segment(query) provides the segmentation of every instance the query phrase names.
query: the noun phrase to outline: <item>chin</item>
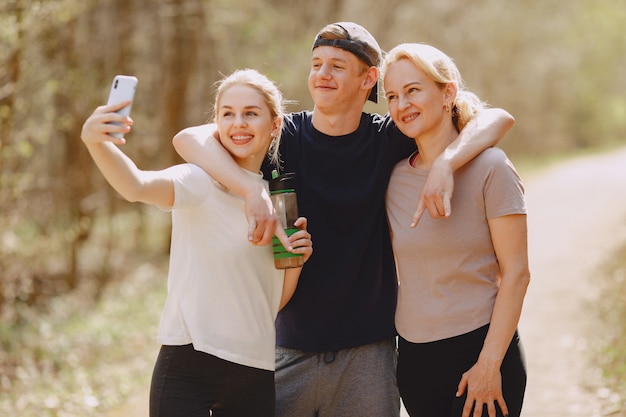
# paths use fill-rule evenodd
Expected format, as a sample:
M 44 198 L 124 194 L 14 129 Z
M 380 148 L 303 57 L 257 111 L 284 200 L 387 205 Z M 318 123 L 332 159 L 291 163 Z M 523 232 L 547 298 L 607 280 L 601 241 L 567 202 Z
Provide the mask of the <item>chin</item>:
M 404 127 L 401 127 L 397 125 L 401 133 L 410 138 L 414 138 L 416 137 L 418 133 L 416 130 L 417 129 L 412 129 Z

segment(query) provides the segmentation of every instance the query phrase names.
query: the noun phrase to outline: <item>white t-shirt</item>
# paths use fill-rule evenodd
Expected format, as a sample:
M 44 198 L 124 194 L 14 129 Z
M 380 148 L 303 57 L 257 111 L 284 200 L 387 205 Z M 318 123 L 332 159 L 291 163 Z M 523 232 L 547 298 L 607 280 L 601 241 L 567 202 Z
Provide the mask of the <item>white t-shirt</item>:
M 392 242 L 398 270 L 399 288 L 395 321 L 398 332 L 404 338 L 415 343 L 430 342 L 468 333 L 490 322 L 496 295 L 499 287 L 500 271 L 489 230 L 488 219 L 514 214 L 526 214 L 523 185 L 515 169 L 502 150 L 490 147 L 454 173 L 455 187 L 451 202 L 452 209 L 451 216 L 445 219 L 433 219 L 425 212 L 416 228 L 409 227 L 420 194 L 430 171 L 412 167 L 406 159 L 398 163 L 392 173 L 386 196 L 387 211 L 392 235 Z
M 182 345 L 192 343 L 196 350 L 205 352 L 235 363 L 268 370 L 275 369 L 275 322 L 283 286 L 284 271 L 274 269 L 272 246 L 254 246 L 246 240 L 248 226 L 244 212 L 244 200 L 227 191 L 196 165 L 184 164 L 169 168 L 175 175 L 175 202 L 172 208 L 172 230 L 170 264 L 168 278 L 168 293 L 161 319 L 158 340 L 163 345 Z M 261 175 L 250 172 L 251 176 L 263 182 Z

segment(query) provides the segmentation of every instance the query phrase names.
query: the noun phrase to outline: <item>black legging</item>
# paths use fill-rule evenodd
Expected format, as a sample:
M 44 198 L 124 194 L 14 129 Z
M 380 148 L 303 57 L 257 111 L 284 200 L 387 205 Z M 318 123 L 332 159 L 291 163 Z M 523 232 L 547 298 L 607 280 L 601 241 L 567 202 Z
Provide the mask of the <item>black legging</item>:
M 246 417 L 253 416 L 274 417 L 275 406 L 274 372 L 241 365 L 218 358 L 212 355 L 194 350 L 192 344 L 182 346 L 162 346 L 155 365 L 150 392 L 150 417 L 205 417 L 209 416 L 222 417 Z
M 402 401 L 409 415 L 413 417 L 461 417 L 466 396 L 456 398 L 456 393 L 462 374 L 471 368 L 476 362 L 483 345 L 489 325 L 466 334 L 430 343 L 412 343 L 399 336 L 397 378 Z M 501 368 L 503 396 L 509 410 L 509 417 L 520 417 L 526 383 L 526 371 L 524 355 L 518 333 L 516 332 L 504 358 Z M 501 410 L 496 405 L 497 417 L 503 416 Z M 482 416 L 488 416 L 485 406 Z

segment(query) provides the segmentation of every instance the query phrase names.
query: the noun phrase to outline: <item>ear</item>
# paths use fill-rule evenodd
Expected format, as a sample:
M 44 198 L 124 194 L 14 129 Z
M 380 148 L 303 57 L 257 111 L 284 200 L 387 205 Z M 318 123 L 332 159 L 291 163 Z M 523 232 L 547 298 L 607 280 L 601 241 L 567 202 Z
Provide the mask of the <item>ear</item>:
M 451 105 L 455 100 L 457 95 L 458 89 L 456 83 L 447 83 L 445 86 L 443 91 L 444 95 L 444 101 L 445 103 L 449 103 Z
M 273 122 L 273 127 L 271 133 L 272 137 L 275 137 L 282 128 L 283 120 L 283 118 L 279 116 L 280 117 L 276 117 Z
M 371 90 L 379 79 L 380 74 L 378 68 L 374 66 L 372 66 L 368 68 L 365 79 L 364 78 L 363 85 L 364 89 Z

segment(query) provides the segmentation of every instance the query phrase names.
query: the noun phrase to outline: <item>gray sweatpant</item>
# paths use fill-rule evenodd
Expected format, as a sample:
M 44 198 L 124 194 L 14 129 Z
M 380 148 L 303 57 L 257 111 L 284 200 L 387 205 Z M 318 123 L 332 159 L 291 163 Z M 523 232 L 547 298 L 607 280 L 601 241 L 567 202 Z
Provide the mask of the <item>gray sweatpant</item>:
M 400 401 L 396 379 L 397 352 L 395 337 L 378 342 L 335 352 L 314 353 L 277 347 L 275 379 L 276 389 L 276 417 L 361 417 L 365 416 L 396 417 L 400 416 Z

